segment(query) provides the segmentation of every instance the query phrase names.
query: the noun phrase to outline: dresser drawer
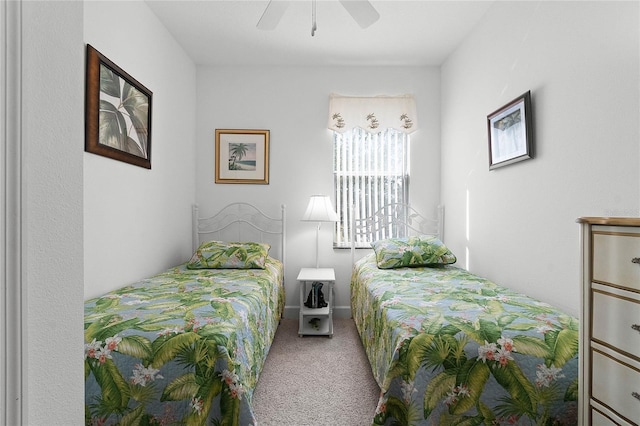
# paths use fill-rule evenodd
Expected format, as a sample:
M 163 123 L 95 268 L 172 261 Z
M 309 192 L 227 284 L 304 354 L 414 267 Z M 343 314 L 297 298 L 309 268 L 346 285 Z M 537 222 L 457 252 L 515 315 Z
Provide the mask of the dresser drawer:
M 592 409 L 591 412 L 591 426 L 618 426 L 618 424 L 601 413 L 597 411 Z
M 640 372 L 636 369 L 618 362 L 605 354 L 592 350 L 592 397 L 608 406 L 625 418 L 635 421 L 640 418 L 640 376 Z
M 622 351 L 640 360 L 640 300 L 636 299 L 637 295 L 627 292 L 626 294 L 633 297 L 625 296 L 625 292 L 620 291 L 616 294 L 598 290 L 593 290 L 592 337 L 609 346 Z M 598 286 L 605 289 L 605 286 Z
M 589 426 L 635 426 L 630 423 L 621 419 L 614 414 L 608 413 L 606 409 L 602 412 L 601 412 L 591 406 L 590 415 L 591 413 L 591 423 L 589 423 Z
M 628 288 L 633 291 L 640 292 L 640 263 L 635 263 L 631 261 L 634 259 L 640 259 L 640 234 L 626 233 L 615 233 L 604 231 L 593 231 L 593 279 L 594 281 Z

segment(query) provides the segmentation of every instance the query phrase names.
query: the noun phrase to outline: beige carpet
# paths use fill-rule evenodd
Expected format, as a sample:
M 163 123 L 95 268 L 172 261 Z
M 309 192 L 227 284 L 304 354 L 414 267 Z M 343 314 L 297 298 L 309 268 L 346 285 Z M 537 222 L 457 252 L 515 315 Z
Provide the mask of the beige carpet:
M 254 393 L 253 405 L 259 426 L 301 425 L 343 425 L 348 426 L 371 425 L 380 393 L 352 319 L 339 318 L 334 320 L 334 337 L 310 336 L 298 337 L 298 320 L 282 319 Z

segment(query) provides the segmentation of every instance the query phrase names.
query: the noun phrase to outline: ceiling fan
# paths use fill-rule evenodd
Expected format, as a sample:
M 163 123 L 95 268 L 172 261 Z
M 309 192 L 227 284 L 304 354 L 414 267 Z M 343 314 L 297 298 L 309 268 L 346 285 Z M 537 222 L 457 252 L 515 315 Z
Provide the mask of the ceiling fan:
M 375 9 L 368 0 L 339 0 L 342 5 L 353 18 L 361 28 L 366 28 L 376 22 L 380 17 L 379 13 Z M 290 0 L 270 0 L 261 17 L 257 24 L 257 28 L 264 30 L 272 30 L 276 28 L 280 20 L 291 2 Z M 316 0 L 312 0 L 312 22 L 311 35 L 314 36 L 317 29 L 316 20 Z

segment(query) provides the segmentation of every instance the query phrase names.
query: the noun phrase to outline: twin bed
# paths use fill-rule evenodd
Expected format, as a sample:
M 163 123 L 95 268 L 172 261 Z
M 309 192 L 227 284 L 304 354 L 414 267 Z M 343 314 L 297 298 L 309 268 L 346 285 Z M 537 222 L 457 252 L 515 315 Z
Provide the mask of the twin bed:
M 194 206 L 194 253 L 190 261 L 149 278 L 85 302 L 85 415 L 87 425 L 256 425 L 252 405 L 253 392 L 284 308 L 285 211 L 283 206 L 281 217 L 273 219 L 246 203 L 234 203 L 212 217 L 203 220 Z
M 353 242 L 374 239 L 374 252 L 354 262 L 351 284 L 351 311 L 381 394 L 372 425 L 577 425 L 578 365 L 578 320 L 553 307 L 455 267 L 455 257 L 442 242 L 442 219 L 430 222 L 405 205 L 388 206 L 367 219 L 354 224 Z M 203 425 L 257 425 L 252 405 L 253 392 L 284 309 L 285 212 L 276 220 L 244 202 L 225 207 L 214 217 L 202 220 L 194 207 L 194 254 L 190 261 L 147 279 L 85 302 L 85 399 L 86 424 Z M 388 238 L 392 226 L 400 230 L 401 238 Z
M 375 378 L 381 389 L 381 395 L 372 425 L 576 425 L 578 389 L 578 320 L 549 305 L 513 291 L 451 265 L 457 260 L 441 241 L 442 221 L 429 222 L 407 206 L 395 205 L 386 207 L 371 217 L 356 224 L 354 242 L 366 236 L 373 239 L 374 252 L 355 262 L 351 282 L 351 310 Z M 408 236 L 400 238 L 385 238 L 390 226 L 400 227 Z

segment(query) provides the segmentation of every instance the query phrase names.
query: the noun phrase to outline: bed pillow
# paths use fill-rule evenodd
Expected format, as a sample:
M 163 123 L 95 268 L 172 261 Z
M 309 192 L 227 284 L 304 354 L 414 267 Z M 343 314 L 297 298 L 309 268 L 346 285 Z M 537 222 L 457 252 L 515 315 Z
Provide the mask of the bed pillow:
M 187 264 L 187 268 L 192 269 L 264 269 L 270 245 L 265 243 L 245 242 L 232 242 L 210 241 L 201 244 Z
M 455 263 L 457 259 L 453 253 L 436 237 L 423 235 L 404 238 L 391 238 L 377 241 L 371 244 L 375 254 L 378 268 L 387 269 L 405 267 L 430 266 L 449 264 Z

